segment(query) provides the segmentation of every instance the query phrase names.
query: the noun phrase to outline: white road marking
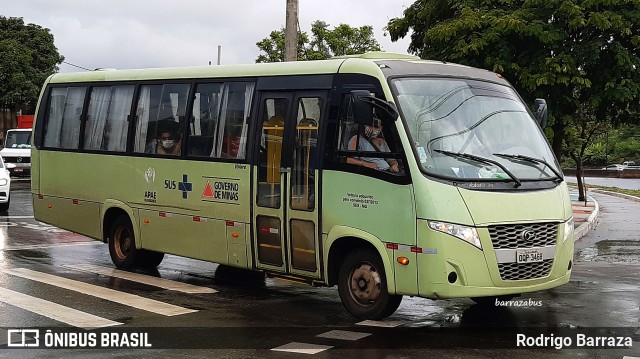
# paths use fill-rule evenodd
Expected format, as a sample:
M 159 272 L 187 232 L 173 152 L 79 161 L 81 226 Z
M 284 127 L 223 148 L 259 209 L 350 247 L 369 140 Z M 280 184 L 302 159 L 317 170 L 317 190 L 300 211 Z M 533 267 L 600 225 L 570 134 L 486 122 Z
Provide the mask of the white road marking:
M 621 359 L 640 359 L 640 357 L 633 357 L 625 356 Z
M 55 244 L 35 245 L 11 246 L 7 246 L 1 250 L 8 251 L 30 250 L 37 249 L 55 248 L 62 247 L 70 246 L 85 245 L 104 245 L 104 243 L 99 241 L 85 241 L 81 242 L 75 242 Z
M 92 328 L 100 328 L 124 324 L 87 313 L 55 303 L 0 287 L 0 301 L 23 309 L 73 326 L 87 329 Z
M 327 332 L 316 336 L 318 337 L 331 339 L 355 341 L 371 335 L 370 333 L 355 332 L 349 331 L 335 330 Z
M 380 321 L 370 320 L 366 320 L 355 324 L 358 325 L 366 326 L 379 327 L 385 327 L 390 328 L 397 327 L 405 323 L 397 321 Z
M 127 280 L 175 291 L 194 294 L 195 293 L 217 293 L 217 290 L 210 288 L 183 283 L 168 279 L 160 278 L 138 273 L 134 273 L 116 269 L 94 265 L 86 263 L 87 264 L 67 265 L 62 266 L 73 269 L 97 274 L 101 275 L 121 278 Z
M 40 272 L 34 271 L 24 268 L 17 268 L 5 270 L 6 273 L 17 276 L 51 285 L 104 299 L 121 304 L 147 311 L 167 316 L 172 316 L 196 312 L 197 311 L 150 299 L 127 293 L 82 282 Z
M 34 216 L 2 216 L 0 219 L 4 218 L 11 219 L 34 219 Z
M 293 342 L 288 344 L 277 347 L 270 350 L 277 351 L 297 353 L 304 354 L 316 354 L 329 349 L 333 348 L 333 346 L 320 345 L 295 342 Z

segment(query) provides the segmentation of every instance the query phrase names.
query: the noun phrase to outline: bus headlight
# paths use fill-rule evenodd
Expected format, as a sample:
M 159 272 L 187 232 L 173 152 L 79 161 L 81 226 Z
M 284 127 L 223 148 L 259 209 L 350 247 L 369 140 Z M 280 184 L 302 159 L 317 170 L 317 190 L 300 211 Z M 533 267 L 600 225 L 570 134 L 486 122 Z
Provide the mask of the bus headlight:
M 480 239 L 476 229 L 475 228 L 461 225 L 442 222 L 432 221 L 428 221 L 429 227 L 434 230 L 451 235 L 477 247 L 477 248 L 482 249 Z
M 0 186 L 4 186 L 8 184 L 8 180 L 6 178 L 2 178 L 1 180 L 0 178 Z
M 565 222 L 563 228 L 564 228 L 563 243 L 565 242 L 574 231 L 574 220 L 572 216 L 568 221 Z

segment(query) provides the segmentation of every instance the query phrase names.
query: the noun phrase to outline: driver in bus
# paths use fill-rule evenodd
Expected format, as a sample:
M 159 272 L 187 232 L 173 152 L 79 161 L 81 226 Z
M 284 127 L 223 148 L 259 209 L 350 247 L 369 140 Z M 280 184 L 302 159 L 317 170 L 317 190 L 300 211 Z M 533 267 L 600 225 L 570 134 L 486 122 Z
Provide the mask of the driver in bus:
M 159 154 L 180 155 L 181 151 L 181 142 L 175 140 L 173 134 L 169 131 L 163 131 L 160 135 L 157 144 L 156 153 Z
M 378 152 L 391 152 L 382 134 L 382 121 L 376 117 L 373 122 L 373 126 L 367 125 L 359 126 L 359 134 L 355 135 L 350 139 L 348 147 L 350 151 L 356 151 L 356 143 L 357 145 L 357 151 Z M 388 171 L 394 173 L 399 173 L 398 161 L 390 158 L 352 157 L 347 157 L 347 163 L 384 171 Z

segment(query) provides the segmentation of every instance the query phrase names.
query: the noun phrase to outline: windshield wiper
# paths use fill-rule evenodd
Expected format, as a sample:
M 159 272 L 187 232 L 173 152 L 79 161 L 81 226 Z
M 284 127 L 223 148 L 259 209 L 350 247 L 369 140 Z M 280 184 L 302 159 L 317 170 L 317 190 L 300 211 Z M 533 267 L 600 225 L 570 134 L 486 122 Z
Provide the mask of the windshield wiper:
M 433 151 L 452 157 L 457 157 L 467 159 L 486 164 L 490 164 L 494 165 L 498 167 L 506 173 L 515 183 L 515 187 L 521 186 L 521 181 L 503 165 L 496 161 L 482 157 L 470 154 L 465 153 L 461 153 L 443 150 L 434 149 Z
M 517 160 L 544 165 L 552 171 L 560 182 L 563 181 L 562 175 L 547 162 L 545 160 L 527 156 L 521 155 L 505 154 L 499 153 L 495 153 L 492 155 L 499 157 L 510 159 Z

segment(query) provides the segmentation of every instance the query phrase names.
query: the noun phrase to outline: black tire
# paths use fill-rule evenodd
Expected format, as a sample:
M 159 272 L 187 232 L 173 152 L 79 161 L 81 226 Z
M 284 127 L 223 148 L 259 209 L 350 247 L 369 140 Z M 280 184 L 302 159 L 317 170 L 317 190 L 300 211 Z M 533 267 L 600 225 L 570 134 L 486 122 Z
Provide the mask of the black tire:
M 159 266 L 163 259 L 165 254 L 161 252 L 158 252 L 149 250 L 139 249 L 137 252 L 136 258 L 134 262 L 134 266 L 146 269 L 153 269 Z
M 126 269 L 131 269 L 135 265 L 137 255 L 139 251 L 136 248 L 133 227 L 128 217 L 124 216 L 119 216 L 111 225 L 108 238 L 109 246 L 109 250 L 112 261 L 117 268 Z
M 0 204 L 0 213 L 8 211 L 10 206 L 10 201 L 11 197 L 9 197 L 6 203 L 4 203 Z
M 498 296 L 476 297 L 471 297 L 470 299 L 476 303 L 481 306 L 494 307 L 496 306 L 496 301 L 508 301 L 517 296 L 515 295 L 504 295 L 502 296 Z
M 377 253 L 369 249 L 361 248 L 353 251 L 346 257 L 340 268 L 338 276 L 338 290 L 342 303 L 351 314 L 358 318 L 376 320 L 382 319 L 394 313 L 401 303 L 402 295 L 389 295 L 386 279 L 386 275 L 382 261 Z

